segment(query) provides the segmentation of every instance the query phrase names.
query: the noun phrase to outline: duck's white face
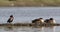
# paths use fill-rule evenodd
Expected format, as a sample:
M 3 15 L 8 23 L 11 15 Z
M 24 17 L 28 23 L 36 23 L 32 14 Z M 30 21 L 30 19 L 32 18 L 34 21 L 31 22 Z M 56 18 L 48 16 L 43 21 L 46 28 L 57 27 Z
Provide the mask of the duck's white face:
M 55 19 L 54 21 L 53 19 L 53 23 L 56 23 Z
M 44 23 L 44 21 L 45 20 L 41 19 L 42 23 Z
M 51 20 L 50 19 L 51 23 L 56 23 L 56 21 L 55 20 Z

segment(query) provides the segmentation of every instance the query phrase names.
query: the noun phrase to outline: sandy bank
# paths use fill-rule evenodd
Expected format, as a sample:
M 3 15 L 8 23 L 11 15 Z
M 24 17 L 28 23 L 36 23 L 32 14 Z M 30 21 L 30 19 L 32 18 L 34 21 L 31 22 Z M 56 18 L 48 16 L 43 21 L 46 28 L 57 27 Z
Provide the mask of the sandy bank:
M 60 0 L 20 0 L 12 1 L 4 0 L 0 0 L 0 6 L 21 6 L 19 7 L 24 6 L 22 7 L 29 6 L 37 6 L 41 7 L 50 6 L 56 6 L 54 7 L 59 6 L 60 6 Z

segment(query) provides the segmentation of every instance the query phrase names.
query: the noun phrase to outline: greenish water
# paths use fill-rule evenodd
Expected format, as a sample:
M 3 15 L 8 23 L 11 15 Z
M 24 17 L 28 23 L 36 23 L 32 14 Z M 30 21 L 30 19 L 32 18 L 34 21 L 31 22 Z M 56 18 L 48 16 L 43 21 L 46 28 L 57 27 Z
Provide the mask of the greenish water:
M 0 26 L 0 32 L 60 32 L 60 26 L 56 26 L 46 27 L 27 27 L 25 26 L 26 27 L 22 26 L 17 26 L 19 27 L 13 26 L 8 27 L 10 26 Z

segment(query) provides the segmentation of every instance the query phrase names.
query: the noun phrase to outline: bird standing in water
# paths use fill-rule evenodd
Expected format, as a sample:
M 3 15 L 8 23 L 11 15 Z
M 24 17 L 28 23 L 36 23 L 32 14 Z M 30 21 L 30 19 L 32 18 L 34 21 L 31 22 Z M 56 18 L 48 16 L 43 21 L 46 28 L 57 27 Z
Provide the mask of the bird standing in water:
M 11 23 L 12 22 L 14 18 L 13 15 L 10 15 L 10 17 L 7 22 L 7 23 Z

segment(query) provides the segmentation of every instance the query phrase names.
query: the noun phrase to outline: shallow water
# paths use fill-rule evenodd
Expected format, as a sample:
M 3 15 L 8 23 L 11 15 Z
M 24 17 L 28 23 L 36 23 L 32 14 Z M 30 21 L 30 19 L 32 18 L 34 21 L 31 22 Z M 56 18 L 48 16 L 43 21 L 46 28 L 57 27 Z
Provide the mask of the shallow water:
M 0 26 L 0 32 L 60 32 L 60 26 L 56 26 L 46 27 L 37 27 L 39 28 L 33 27 L 27 27 L 19 26 L 21 27 L 9 26 L 11 27 L 5 26 Z
M 42 17 L 44 19 L 51 18 L 51 17 L 55 19 L 57 23 L 60 23 L 60 7 L 0 7 L 0 23 L 6 23 L 10 15 L 13 14 L 14 16 L 14 21 L 11 23 L 31 23 L 31 20 Z M 25 27 L 19 26 L 21 27 L 10 26 L 12 27 L 6 26 L 0 26 L 0 32 L 60 32 L 60 26 L 56 26 L 46 27 L 38 27 L 40 28 L 32 27 Z
M 31 20 L 42 17 L 44 19 L 51 18 L 51 17 L 55 19 L 57 23 L 60 23 L 60 7 L 0 7 L 0 23 L 6 23 L 8 19 L 11 14 L 14 15 L 14 19 L 13 23 L 31 23 Z

